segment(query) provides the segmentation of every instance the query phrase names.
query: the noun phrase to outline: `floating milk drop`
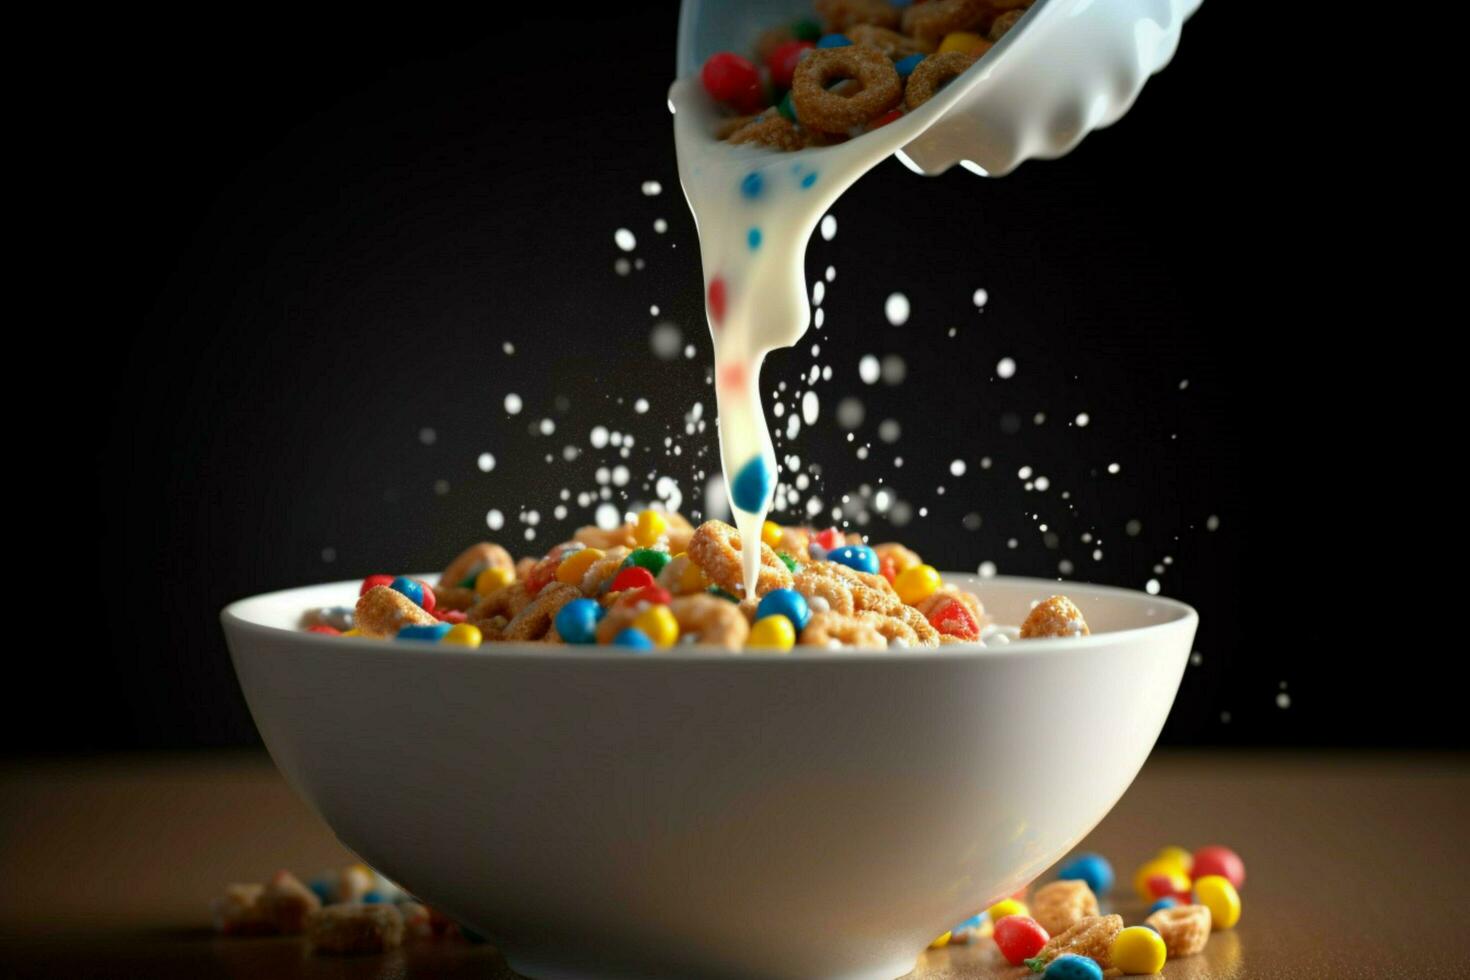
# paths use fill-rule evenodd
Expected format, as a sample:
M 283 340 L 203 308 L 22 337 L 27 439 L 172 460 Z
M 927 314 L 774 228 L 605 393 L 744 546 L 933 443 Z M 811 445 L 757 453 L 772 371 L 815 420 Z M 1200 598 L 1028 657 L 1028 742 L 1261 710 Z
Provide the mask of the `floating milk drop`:
M 886 318 L 895 327 L 904 325 L 910 317 L 910 303 L 907 297 L 902 293 L 894 292 L 887 297 L 884 308 Z
M 626 228 L 620 228 L 615 231 L 614 240 L 618 247 L 625 252 L 630 252 L 636 248 L 636 238 L 632 232 Z
M 516 394 L 512 393 L 506 395 L 504 399 L 504 409 L 508 414 L 513 415 L 519 414 L 523 406 L 522 399 Z

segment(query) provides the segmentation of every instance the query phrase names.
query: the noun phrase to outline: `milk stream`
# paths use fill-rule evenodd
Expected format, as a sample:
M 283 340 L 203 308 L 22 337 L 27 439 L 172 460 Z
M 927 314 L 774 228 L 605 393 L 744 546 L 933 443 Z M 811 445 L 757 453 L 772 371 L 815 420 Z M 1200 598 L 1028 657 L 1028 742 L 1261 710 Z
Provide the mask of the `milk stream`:
M 876 131 L 835 146 L 787 153 L 718 141 L 712 134 L 720 116 L 696 77 L 677 80 L 669 91 L 680 179 L 698 231 L 704 275 L 706 308 L 714 350 L 719 440 L 726 488 L 743 547 L 744 595 L 753 595 L 758 573 L 760 536 L 779 473 L 760 398 L 759 373 L 766 353 L 796 344 L 806 332 L 811 318 L 804 275 L 804 251 L 811 232 L 836 199 L 865 172 L 919 132 L 927 123 L 922 110 Z

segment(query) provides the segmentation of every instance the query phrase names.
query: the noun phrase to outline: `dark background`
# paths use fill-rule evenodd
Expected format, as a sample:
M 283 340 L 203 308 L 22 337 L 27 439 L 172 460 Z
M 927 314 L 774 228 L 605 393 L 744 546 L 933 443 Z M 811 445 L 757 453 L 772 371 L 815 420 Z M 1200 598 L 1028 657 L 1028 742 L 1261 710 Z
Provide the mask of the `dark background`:
M 84 270 L 50 294 L 80 329 L 33 330 L 52 352 L 35 370 L 67 365 L 58 411 L 81 416 L 78 439 L 46 439 L 31 467 L 73 475 L 22 514 L 20 534 L 45 534 L 44 576 L 84 609 L 85 653 L 29 658 L 7 689 L 12 709 L 46 705 L 45 724 L 10 710 L 9 752 L 250 745 L 257 742 L 217 627 L 219 607 L 249 593 L 384 571 L 434 569 L 486 533 L 519 551 L 542 550 L 593 516 L 576 503 L 601 465 L 629 464 L 628 502 L 645 499 L 649 471 L 677 478 L 688 512 L 703 508 L 702 470 L 714 470 L 714 429 L 686 436 L 683 417 L 696 400 L 713 414 L 696 239 L 678 187 L 665 91 L 671 80 L 676 7 L 666 4 L 535 15 L 516 10 L 497 23 L 243 22 L 189 47 L 135 22 L 55 152 L 56 174 L 80 203 L 62 233 L 84 243 Z M 1203 626 L 1164 739 L 1172 743 L 1465 745 L 1448 693 L 1382 647 L 1402 611 L 1362 585 L 1389 503 L 1372 497 L 1355 411 L 1304 292 L 1286 285 L 1305 248 L 1296 240 L 1316 178 L 1292 101 L 1241 66 L 1270 56 L 1265 40 L 1247 52 L 1230 6 L 1214 2 L 1187 26 L 1179 54 L 1123 120 L 1060 161 L 1033 161 L 998 181 L 956 170 L 927 180 L 888 160 L 837 202 L 838 235 L 809 245 L 809 279 L 833 264 L 824 329 L 767 361 L 763 387 L 800 391 L 811 364 L 831 365 L 833 380 L 817 382 L 823 417 L 786 449 L 821 467 L 824 502 L 882 478 L 916 513 L 901 529 L 877 519 L 865 531 L 910 542 L 938 567 L 1058 575 L 1141 588 L 1149 580 L 1200 609 Z M 660 362 L 648 345 L 654 322 L 673 322 L 697 356 Z M 862 384 L 857 362 L 866 353 L 905 359 L 903 384 Z M 588 445 L 598 423 L 637 437 L 630 460 Z M 862 399 L 866 417 L 850 446 L 832 413 L 845 396 Z M 914 312 L 902 328 L 884 320 L 884 297 L 905 292 Z M 1403 708 L 1400 724 L 1364 724 L 1364 712 L 1384 703 Z M 1246 164 L 1255 148 L 1286 146 L 1271 169 Z M 625 255 L 612 241 L 617 227 L 634 231 L 639 247 Z M 522 541 L 524 509 L 540 511 L 534 544 Z M 1048 477 L 1048 491 L 1025 490 L 1020 467 Z M 886 417 L 903 427 L 895 445 L 875 435 Z M 551 516 L 563 487 L 572 493 L 566 520 Z M 487 509 L 506 514 L 505 530 L 487 533 Z M 1001 356 L 1018 362 L 1013 379 L 994 377 Z M 502 406 L 512 391 L 526 404 L 514 418 Z M 970 299 L 977 286 L 990 292 L 983 314 Z

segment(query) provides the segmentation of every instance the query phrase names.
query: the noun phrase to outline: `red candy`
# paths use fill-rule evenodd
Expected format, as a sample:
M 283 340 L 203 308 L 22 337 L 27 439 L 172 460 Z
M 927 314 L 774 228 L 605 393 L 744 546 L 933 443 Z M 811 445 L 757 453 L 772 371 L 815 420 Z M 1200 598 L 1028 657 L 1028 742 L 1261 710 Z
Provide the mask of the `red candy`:
M 432 613 L 439 621 L 454 624 L 458 624 L 466 621 L 466 614 L 462 611 L 444 608 L 439 608 Z
M 876 118 L 868 124 L 869 131 L 882 127 L 902 117 L 903 113 L 900 109 L 894 109 Z
M 724 280 L 716 276 L 709 284 L 707 305 L 711 316 L 716 324 L 722 322 L 725 314 L 726 300 L 726 288 Z
M 1023 961 L 1036 955 L 1050 938 L 1046 930 L 1031 917 L 1020 915 L 1007 915 L 995 923 L 993 937 L 1003 956 L 1011 965 L 1020 965 Z
M 826 551 L 830 551 L 845 544 L 845 538 L 840 530 L 834 526 L 817 533 L 811 539 Z
M 716 100 L 727 103 L 744 113 L 752 113 L 763 107 L 765 102 L 758 68 L 748 60 L 732 52 L 722 52 L 711 56 L 704 65 L 701 72 L 701 80 L 707 92 Z
M 891 556 L 886 556 L 880 559 L 879 572 L 891 585 L 897 577 L 897 570 L 896 563 Z
M 978 623 L 965 604 L 956 599 L 940 604 L 929 617 L 930 622 L 938 632 L 964 640 L 978 640 L 980 631 Z
M 421 607 L 427 612 L 434 613 L 436 607 L 437 601 L 435 593 L 432 587 L 421 580 L 414 579 L 421 586 L 422 592 L 422 600 Z
M 666 605 L 671 603 L 672 597 L 668 591 L 656 585 L 650 585 L 636 590 L 623 597 L 620 601 L 633 605 L 643 602 Z
M 655 581 L 649 570 L 640 566 L 631 566 L 620 571 L 611 583 L 610 592 L 620 592 L 635 589 L 643 589 L 655 586 Z
M 1144 885 L 1155 899 L 1167 897 L 1174 897 L 1184 904 L 1189 904 L 1189 898 L 1190 890 L 1188 886 L 1182 889 L 1176 888 L 1177 882 L 1173 876 L 1165 874 L 1148 876 Z
M 1194 852 L 1191 876 L 1196 879 L 1209 875 L 1216 875 L 1226 878 L 1237 890 L 1242 887 L 1246 874 L 1242 859 L 1231 849 L 1217 844 L 1200 848 Z
M 555 578 L 560 562 L 560 555 L 553 555 L 538 562 L 531 570 L 527 577 L 526 584 L 527 594 L 534 596 Z
M 308 627 L 307 632 L 336 636 L 341 635 L 341 631 L 328 625 L 319 624 Z
M 766 63 L 772 83 L 779 88 L 790 88 L 794 72 L 800 59 L 805 52 L 816 47 L 812 41 L 790 40 L 779 45 L 767 56 Z
M 363 595 L 368 591 L 377 586 L 390 586 L 395 577 L 391 575 L 375 574 L 367 577 L 363 582 L 358 595 Z

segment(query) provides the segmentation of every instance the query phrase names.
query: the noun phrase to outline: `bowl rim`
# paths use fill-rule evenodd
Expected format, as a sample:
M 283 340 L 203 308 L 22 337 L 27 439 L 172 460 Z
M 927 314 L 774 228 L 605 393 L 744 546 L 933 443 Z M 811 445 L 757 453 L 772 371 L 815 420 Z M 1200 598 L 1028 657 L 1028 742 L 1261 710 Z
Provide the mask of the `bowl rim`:
M 389 653 L 394 656 L 513 661 L 536 660 L 555 662 L 603 661 L 641 665 L 715 661 L 732 664 L 761 663 L 876 661 L 882 662 L 987 659 L 1053 655 L 1124 644 L 1172 630 L 1188 630 L 1192 637 L 1200 616 L 1192 606 L 1178 600 L 1122 587 L 1083 582 L 1018 576 L 994 576 L 983 580 L 971 573 L 942 572 L 945 581 L 961 581 L 972 590 L 979 581 L 1063 592 L 1058 586 L 1069 585 L 1133 601 L 1145 600 L 1169 609 L 1174 615 L 1157 623 L 1082 636 L 1041 638 L 995 647 L 964 643 L 931 648 L 830 650 L 818 647 L 797 647 L 785 653 L 743 653 L 706 645 L 677 646 L 668 651 L 639 652 L 635 656 L 616 646 L 497 642 L 474 649 L 448 648 L 434 643 L 397 642 L 375 638 L 332 636 L 260 623 L 243 615 L 240 607 L 311 588 L 360 585 L 359 580 L 344 580 L 270 591 L 235 600 L 221 609 L 220 620 L 228 638 L 232 631 L 262 638 L 288 638 L 320 651 L 335 650 L 345 653 Z M 437 574 L 411 576 L 437 582 Z

